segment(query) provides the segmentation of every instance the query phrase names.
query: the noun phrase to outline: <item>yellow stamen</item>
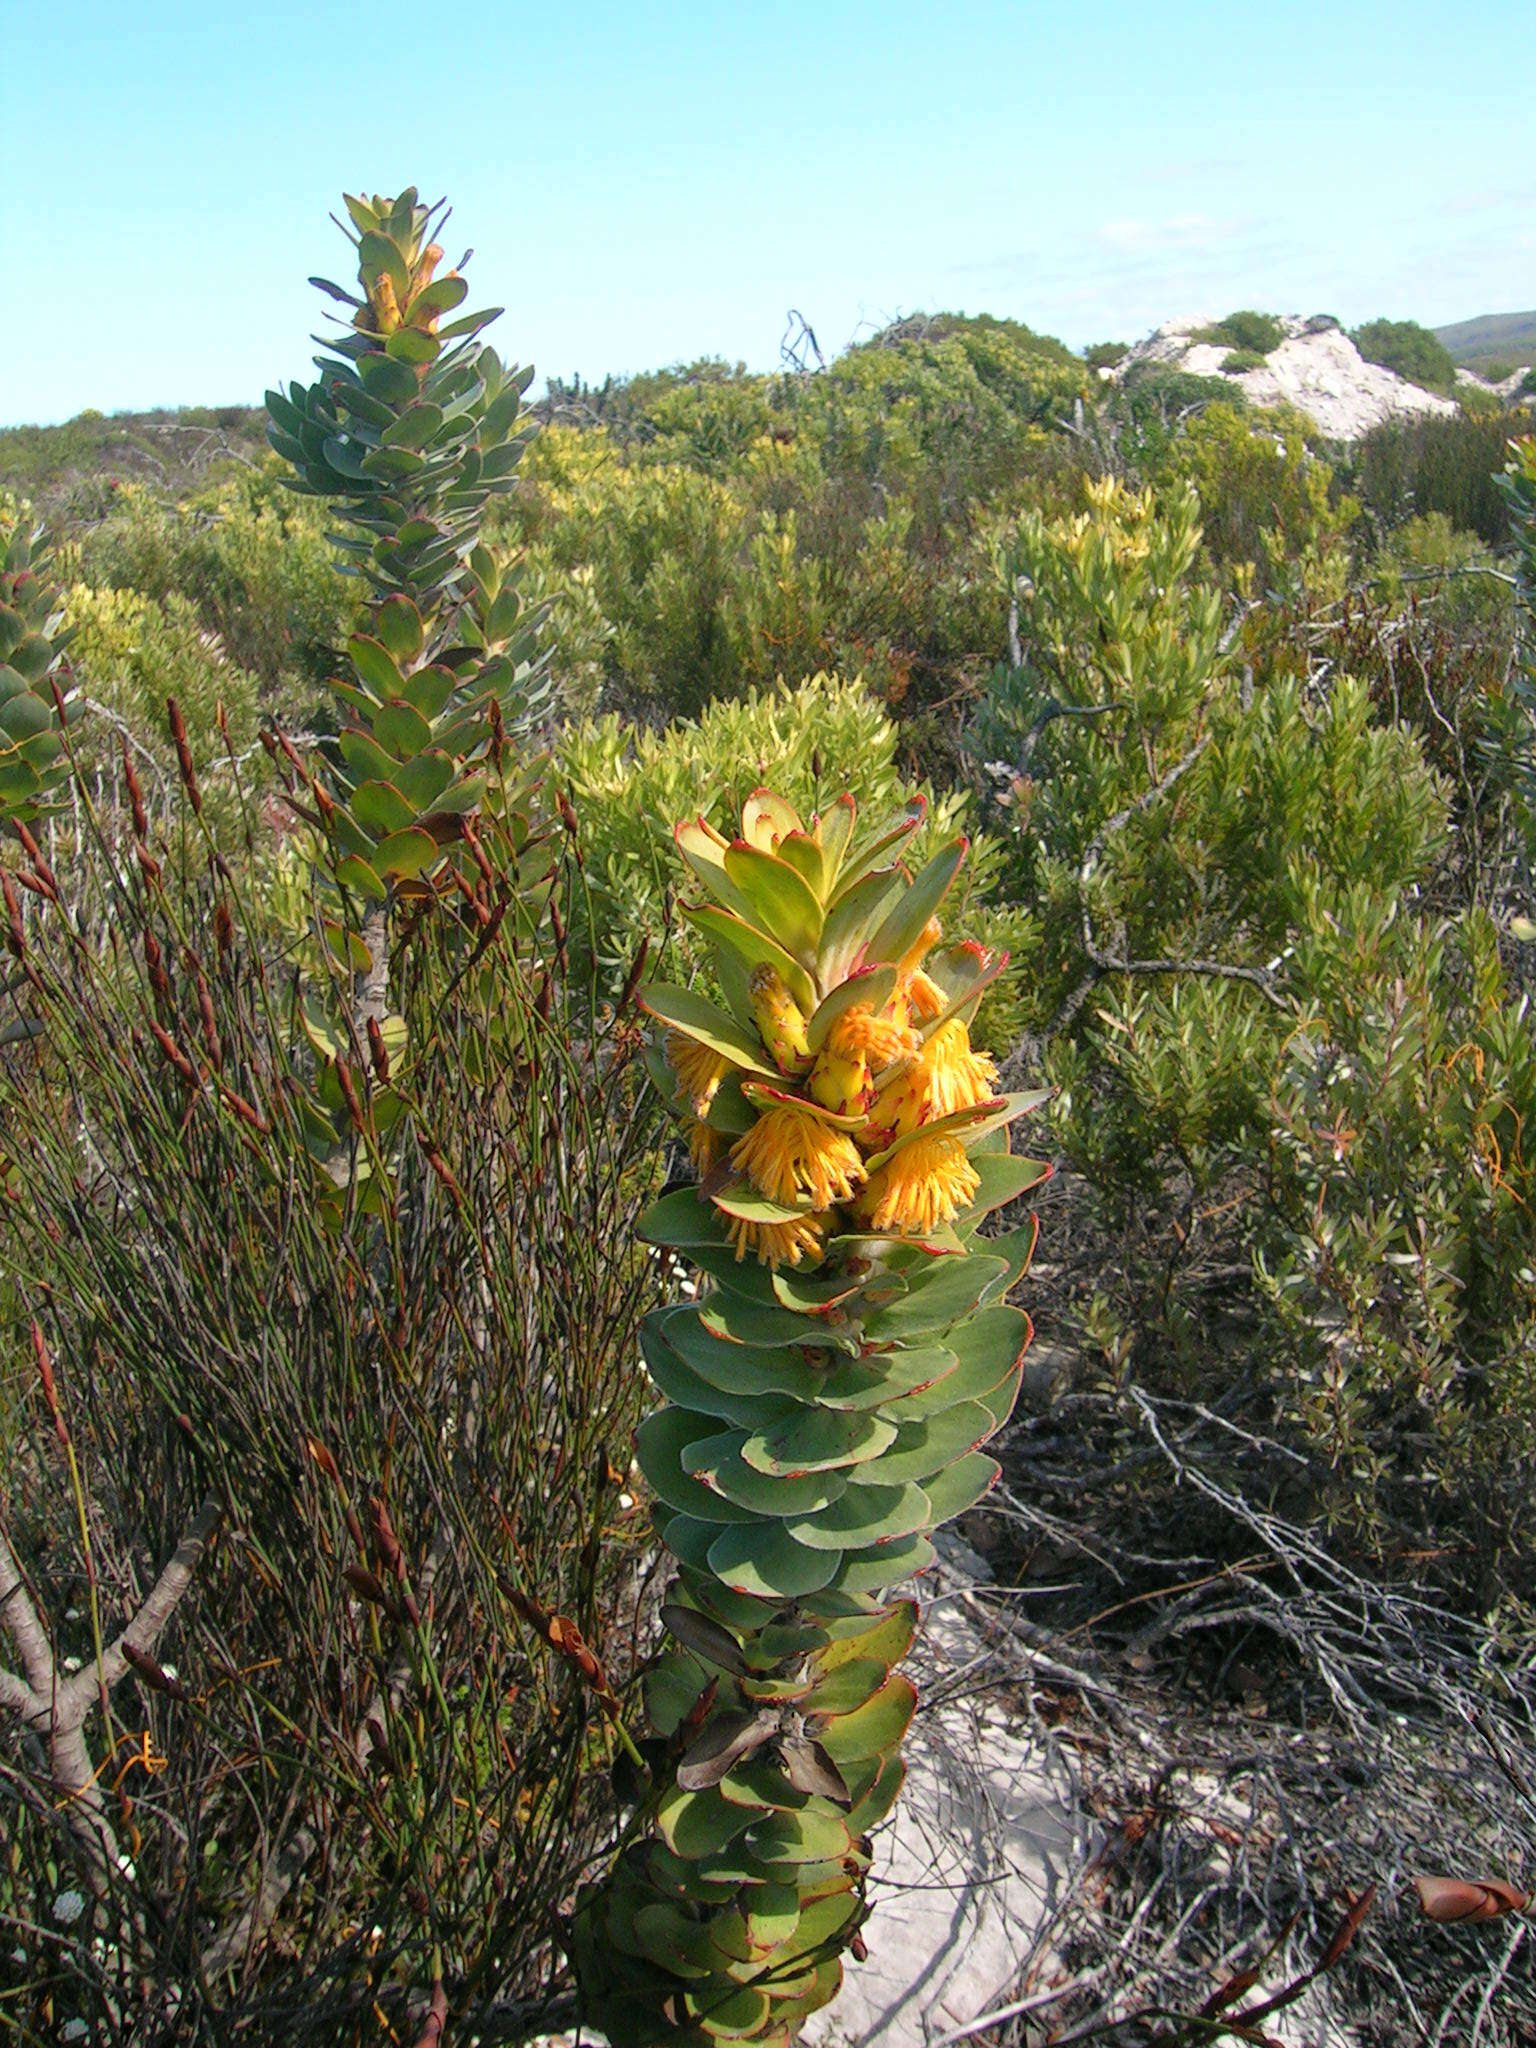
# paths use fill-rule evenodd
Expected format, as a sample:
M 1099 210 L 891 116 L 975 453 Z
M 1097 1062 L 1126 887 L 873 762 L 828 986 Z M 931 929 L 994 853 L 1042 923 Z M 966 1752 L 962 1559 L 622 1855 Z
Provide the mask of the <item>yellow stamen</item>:
M 911 1018 L 917 1022 L 927 1022 L 940 1015 L 947 1006 L 947 999 L 943 991 L 923 969 L 915 968 L 901 987 Z
M 739 1263 L 750 1251 L 762 1263 L 776 1268 L 781 1262 L 797 1266 L 803 1258 L 820 1256 L 824 1226 L 820 1218 L 808 1215 L 783 1222 L 765 1223 L 734 1217 L 726 1217 L 727 1232 Z
M 731 1160 L 769 1200 L 790 1207 L 807 1198 L 819 1210 L 849 1199 L 865 1175 L 857 1149 L 846 1134 L 823 1123 L 808 1110 L 785 1104 L 769 1108 L 732 1148 Z
M 898 977 L 906 976 L 917 970 L 922 959 L 938 941 L 943 932 L 938 917 L 930 917 L 917 939 L 897 964 Z
M 878 1071 L 916 1049 L 918 1041 L 906 1024 L 891 1017 L 876 1016 L 867 1004 L 858 1004 L 844 1012 L 832 1025 L 825 1043 L 834 1055 L 848 1057 L 863 1055 L 873 1070 Z
M 966 1023 L 955 1017 L 937 1028 L 907 1067 L 896 1076 L 881 1097 L 871 1119 L 877 1135 L 886 1143 L 930 1123 L 993 1098 L 998 1074 L 990 1057 L 972 1050 Z
M 926 1235 L 952 1220 L 974 1197 L 981 1182 L 959 1139 L 945 1136 L 920 1137 L 902 1148 L 870 1181 L 859 1203 L 859 1212 L 874 1230 L 906 1235 Z
M 707 1046 L 679 1031 L 672 1030 L 667 1033 L 664 1046 L 665 1056 L 683 1091 L 694 1116 L 701 1119 L 706 1115 L 722 1080 L 731 1069 L 728 1060 Z
M 921 1070 L 925 1079 L 930 1120 L 955 1113 L 990 1098 L 996 1090 L 997 1066 L 988 1055 L 972 1050 L 967 1026 L 960 1018 L 952 1018 L 932 1034 L 914 1061 L 912 1071 Z

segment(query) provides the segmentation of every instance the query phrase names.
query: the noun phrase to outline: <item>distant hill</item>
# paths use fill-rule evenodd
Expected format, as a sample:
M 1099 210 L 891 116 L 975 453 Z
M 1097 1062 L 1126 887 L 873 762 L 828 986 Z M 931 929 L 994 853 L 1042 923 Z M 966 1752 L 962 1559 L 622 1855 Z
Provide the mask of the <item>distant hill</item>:
M 255 407 L 234 405 L 105 414 L 89 410 L 60 425 L 0 428 L 0 486 L 30 500 L 39 512 L 52 515 L 81 488 L 98 488 L 105 478 L 153 482 L 171 496 L 192 487 L 214 462 L 231 456 L 248 459 L 265 451 L 264 414 Z
M 1486 376 L 1490 370 L 1507 370 L 1536 363 L 1536 310 L 1482 316 L 1433 330 L 1458 364 Z

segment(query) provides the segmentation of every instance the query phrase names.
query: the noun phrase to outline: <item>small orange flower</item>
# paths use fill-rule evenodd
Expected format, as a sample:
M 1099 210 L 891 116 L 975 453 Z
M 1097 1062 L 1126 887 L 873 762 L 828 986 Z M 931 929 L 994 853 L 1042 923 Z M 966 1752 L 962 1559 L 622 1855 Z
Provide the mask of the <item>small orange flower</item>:
M 880 1098 L 871 1120 L 886 1142 L 936 1120 L 973 1107 L 994 1097 L 998 1075 L 991 1057 L 973 1051 L 965 1022 L 954 1017 L 934 1031 L 915 1058 L 896 1076 Z
M 721 1055 L 680 1031 L 672 1030 L 666 1034 L 665 1056 L 685 1095 L 690 1109 L 696 1118 L 704 1119 L 722 1080 L 731 1069 L 728 1061 Z
M 859 1201 L 858 1210 L 871 1229 L 905 1235 L 926 1235 L 951 1221 L 974 1197 L 981 1182 L 959 1139 L 943 1135 L 915 1138 L 873 1175 Z
M 929 1022 L 940 1014 L 947 1006 L 947 999 L 938 984 L 921 968 L 915 968 L 900 987 L 912 1020 L 919 1023 Z
M 937 916 L 929 918 L 921 933 L 898 963 L 898 978 L 904 977 L 919 971 L 920 962 L 938 941 L 942 935 L 942 928 Z
M 806 1199 L 818 1211 L 850 1198 L 865 1175 L 856 1147 L 845 1133 L 825 1124 L 810 1111 L 787 1102 L 767 1109 L 731 1149 L 731 1160 L 769 1200 L 789 1208 Z
M 803 1258 L 816 1258 L 821 1252 L 825 1225 L 821 1218 L 809 1215 L 784 1221 L 767 1223 L 732 1217 L 726 1217 L 727 1232 L 739 1263 L 751 1252 L 761 1263 L 774 1267 L 784 1263 L 797 1266 Z
M 858 1004 L 844 1012 L 832 1025 L 826 1041 L 827 1049 L 836 1057 L 863 1056 L 875 1072 L 917 1049 L 917 1038 L 907 1025 L 893 1017 L 875 1015 L 867 1004 Z

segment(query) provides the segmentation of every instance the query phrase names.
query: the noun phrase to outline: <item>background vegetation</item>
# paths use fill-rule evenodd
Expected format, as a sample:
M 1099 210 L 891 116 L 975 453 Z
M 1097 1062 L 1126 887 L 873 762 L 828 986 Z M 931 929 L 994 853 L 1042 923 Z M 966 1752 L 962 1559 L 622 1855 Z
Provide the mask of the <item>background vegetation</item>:
M 958 926 L 1008 948 L 1009 972 L 989 991 L 977 1035 L 1056 1091 L 1030 1148 L 1054 1154 L 1035 1308 L 1058 1405 L 1143 1389 L 1283 1448 L 1282 1497 L 1371 1581 L 1460 1603 L 1488 1628 L 1493 1662 L 1529 1637 L 1535 1465 L 1532 453 L 1509 481 L 1510 441 L 1536 428 L 1521 411 L 1392 424 L 1345 450 L 1325 448 L 1300 416 L 1255 413 L 1227 382 L 1141 373 L 1124 387 L 1016 322 L 943 316 L 899 325 L 824 364 L 809 333 L 772 376 L 709 360 L 596 388 L 555 384 L 514 488 L 487 510 L 484 541 L 516 578 L 551 681 L 538 737 L 574 821 L 556 911 L 564 971 L 544 999 L 556 1065 L 597 1061 L 611 1090 L 582 1112 L 628 1132 L 612 1179 L 569 1187 L 545 1234 L 505 1254 L 537 1263 L 570 1227 L 616 1256 L 650 1166 L 615 1009 L 645 932 L 667 933 L 674 979 L 698 965 L 670 925 L 665 835 L 679 816 L 724 820 L 762 779 L 803 807 L 851 787 L 869 808 L 929 801 L 929 844 L 958 825 L 975 836 Z M 447 1461 L 426 1426 L 436 1372 L 452 1376 L 429 1302 L 441 1261 L 473 1264 L 475 1237 L 424 1150 L 399 1200 L 415 1219 L 394 1299 L 370 1307 L 303 1230 L 208 1241 L 202 1220 L 281 1182 L 275 1135 L 176 1132 L 174 1079 L 147 1052 L 147 1018 L 183 1042 L 209 1028 L 262 1088 L 282 1094 L 273 1024 L 306 944 L 308 892 L 258 735 L 279 726 L 304 748 L 331 749 L 339 725 L 328 689 L 357 595 L 341 574 L 316 502 L 287 489 L 248 412 L 105 421 L 0 434 L 0 533 L 46 511 L 58 534 L 57 572 L 85 707 L 78 779 L 41 852 L 79 896 L 80 931 L 117 941 L 58 985 L 74 1020 L 50 1066 L 20 1039 L 0 1043 L 4 1114 L 38 1133 L 0 1224 L 1 1412 L 13 1446 L 0 1501 L 48 1577 L 43 1445 L 28 1326 L 41 1301 L 69 1363 L 64 1400 L 101 1468 L 133 1469 L 144 1498 L 101 1509 L 116 1548 L 96 1568 L 137 1585 L 196 1504 L 186 1446 L 205 1430 L 200 1401 L 257 1355 L 238 1431 L 219 1439 L 236 1496 L 280 1503 L 273 1550 L 220 1547 L 207 1617 L 177 1653 L 213 1663 L 227 1632 L 299 1625 L 314 1670 L 239 1681 L 253 1725 L 320 1729 L 339 1711 L 325 1660 L 345 1648 L 364 1684 L 389 1682 L 391 1646 L 347 1605 L 338 1564 L 315 1607 L 316 1557 L 349 1555 L 345 1500 L 291 1434 L 269 1442 L 263 1413 L 398 1475 L 395 1520 L 431 1526 L 446 1500 L 463 1543 L 497 1486 L 477 1450 L 469 1474 Z M 484 1775 L 492 1701 L 472 1743 L 428 1779 L 399 1752 L 379 1798 L 438 1803 L 386 1827 L 353 1751 L 324 1795 L 356 1817 L 273 1974 L 212 2039 L 272 2039 L 293 2001 L 404 1982 L 403 1927 L 446 1866 L 461 1888 L 441 1904 L 441 1940 L 481 1926 L 479 1959 L 461 1964 L 524 1995 L 548 1966 L 547 1928 L 519 1949 L 506 1920 L 484 1932 L 495 1859 L 466 1879 L 454 1801 Z M 591 1484 L 564 1511 L 527 1525 L 499 1493 L 506 1540 L 556 1609 L 594 1637 L 616 1628 L 624 1593 L 592 1539 L 622 1523 L 623 1448 L 639 1389 L 625 1375 L 648 1276 L 580 1272 L 529 1333 L 525 1282 L 491 1272 L 487 1395 L 518 1444 L 539 1422 L 505 1366 L 515 1347 L 589 1363 L 539 1383 Z M 596 1741 L 587 1692 L 514 1642 L 495 1556 L 478 1552 L 457 1580 L 453 1686 L 479 1683 L 469 1645 L 493 1624 L 508 1686 L 550 1691 L 548 1753 L 530 1747 L 496 1795 L 512 1814 L 565 1800 L 612 1744 Z M 450 1001 L 455 967 L 424 942 L 412 1029 L 470 1048 L 481 1080 L 417 1105 L 420 1130 L 492 1132 L 507 1173 L 533 1172 L 552 1144 L 491 1082 L 491 1017 L 535 1001 L 510 953 L 507 980 Z M 164 1694 L 138 1695 L 155 1753 L 173 1755 L 156 1797 L 223 1910 L 244 1858 L 277 1853 L 264 1819 L 209 1825 L 200 1802 L 210 1773 L 251 1767 L 233 1735 L 174 1738 Z M 22 2040 L 77 2010 L 105 2026 L 111 1974 L 50 1933 Z M 311 1361 L 338 1350 L 361 1385 L 421 1357 L 423 1375 L 398 1410 L 412 1449 L 315 1391 Z M 1118 1497 L 1122 1526 L 1153 1533 L 1195 1513 L 1159 1460 L 1138 1462 Z M 1374 323 L 1357 338 L 1371 358 L 1447 389 L 1449 355 L 1412 323 Z M 50 1852 L 12 1853 L 0 1903 L 11 1928 L 57 1925 Z M 120 896 L 139 783 L 158 858 L 175 881 L 155 922 Z M 60 1652 L 85 1655 L 84 1564 L 60 1551 Z M 208 817 L 194 825 L 165 710 L 173 696 Z M 230 872 L 251 928 L 210 952 Z M 148 931 L 177 964 L 170 1011 L 144 963 Z M 171 1924 L 149 1929 L 168 1985 L 189 1953 Z M 1232 315 L 1219 337 L 1261 351 L 1264 316 Z M 89 1293 L 62 1287 L 60 1243 L 88 1261 Z M 578 1852 L 551 1827 L 555 1898 Z M 133 1231 L 102 1189 L 135 1189 Z M 78 1115 L 42 1138 L 63 1088 Z

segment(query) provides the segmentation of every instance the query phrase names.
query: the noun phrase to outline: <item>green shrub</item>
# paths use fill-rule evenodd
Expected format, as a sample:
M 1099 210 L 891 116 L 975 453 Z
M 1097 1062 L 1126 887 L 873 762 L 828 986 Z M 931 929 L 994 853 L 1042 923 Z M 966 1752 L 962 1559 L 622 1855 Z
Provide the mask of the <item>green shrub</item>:
M 1250 309 L 1242 309 L 1229 314 L 1216 323 L 1194 333 L 1191 340 L 1266 357 L 1282 344 L 1284 328 L 1276 316 Z
M 1084 351 L 1084 361 L 1089 369 L 1104 369 L 1117 367 L 1129 353 L 1129 344 L 1116 341 L 1108 341 L 1092 345 Z
M 1024 960 L 1031 1039 L 1058 1093 L 1051 1112 L 1082 1271 L 1076 1310 L 1093 1347 L 1162 1390 L 1214 1399 L 1240 1359 L 1258 1414 L 1283 1414 L 1329 1476 L 1316 1500 L 1358 1539 L 1386 1549 L 1409 1526 L 1420 1541 L 1456 1531 L 1448 1574 L 1467 1585 L 1529 1553 L 1517 1506 L 1536 1436 L 1536 1384 L 1527 1367 L 1536 1326 L 1536 1244 L 1523 1135 L 1536 1108 L 1536 1047 L 1484 911 L 1458 908 L 1446 891 L 1453 794 L 1482 752 L 1474 736 L 1448 749 L 1442 778 L 1400 703 L 1347 673 L 1303 683 L 1280 646 L 1223 650 L 1219 590 L 1202 575 L 1196 502 L 1102 485 L 1072 521 L 1023 514 L 999 561 L 1006 580 L 1024 577 L 1023 667 L 1000 671 L 976 734 L 977 754 L 1012 764 L 1004 892 L 1037 921 L 1038 945 Z M 1451 544 L 1437 526 L 1404 540 L 1413 555 Z M 1509 798 L 1488 805 L 1492 830 Z
M 152 410 L 108 416 L 91 407 L 59 426 L 22 426 L 0 429 L 0 484 L 26 496 L 59 525 L 78 515 L 97 517 L 108 501 L 109 487 L 134 480 L 176 498 L 232 472 L 236 463 L 263 459 L 262 414 L 255 407 L 231 406 Z
M 72 655 L 91 696 L 124 717 L 138 734 L 162 730 L 167 697 L 176 696 L 191 731 L 207 742 L 216 734 L 218 709 L 223 706 L 233 740 L 244 745 L 255 735 L 260 690 L 256 678 L 237 667 L 216 635 L 204 626 L 192 601 L 172 591 L 161 602 L 131 590 L 97 589 L 79 583 L 67 593 L 68 614 L 76 633 Z
M 1507 501 L 1498 482 L 1511 440 L 1536 430 L 1536 408 L 1477 418 L 1461 415 L 1392 420 L 1364 435 L 1341 459 L 1341 475 L 1383 534 L 1416 516 L 1443 512 L 1457 528 L 1473 533 L 1493 548 L 1508 544 L 1511 534 Z
M 661 732 L 636 731 L 615 714 L 565 730 L 558 743 L 557 762 L 579 819 L 591 912 L 578 936 L 610 980 L 622 980 L 665 895 L 674 861 L 671 820 L 698 813 L 725 830 L 755 787 L 768 782 L 806 817 L 846 787 L 867 816 L 892 813 L 916 793 L 928 801 L 928 819 L 912 850 L 919 861 L 967 821 L 971 802 L 962 792 L 937 793 L 911 781 L 897 766 L 898 730 L 889 716 L 858 680 L 817 674 L 794 686 L 760 690 L 710 705 L 697 720 L 677 720 Z M 1003 852 L 993 839 L 977 838 L 953 913 L 986 944 L 1020 955 L 1033 944 L 1031 920 L 1012 908 L 994 904 Z M 1010 1042 L 1019 1027 L 1024 996 L 1016 978 L 1006 977 L 988 993 L 982 1013 L 984 1027 L 999 1042 Z M 687 967 L 702 966 L 705 956 L 685 929 L 671 935 Z M 838 764 L 838 791 L 830 789 L 833 763 Z
M 1229 571 L 1252 562 L 1271 588 L 1301 576 L 1315 584 L 1321 574 L 1343 578 L 1343 541 L 1359 512 L 1353 497 L 1335 490 L 1333 471 L 1309 446 L 1307 421 L 1292 411 L 1273 407 L 1258 415 L 1223 400 L 1182 421 L 1149 467 L 1156 485 L 1169 492 L 1192 485 L 1200 502 L 1206 553 L 1214 563 Z
M 1130 365 L 1117 385 L 1107 388 L 1098 398 L 1098 417 L 1128 475 L 1137 481 L 1155 477 L 1171 446 L 1193 417 L 1214 403 L 1238 409 L 1247 406 L 1246 393 L 1222 375 L 1200 376 L 1162 364 L 1142 362 Z
M 194 608 L 204 629 L 218 638 L 232 660 L 259 678 L 266 710 L 307 719 L 320 685 L 332 668 L 350 598 L 329 546 L 320 509 L 283 489 L 279 464 L 270 455 L 260 467 L 240 470 L 172 506 L 141 485 L 128 485 L 115 492 L 107 516 L 86 533 L 80 549 L 80 580 L 166 602 L 173 597 Z
M 1505 414 L 1505 401 L 1498 392 L 1482 390 L 1476 386 L 1458 382 L 1454 395 L 1463 413 L 1472 418 L 1487 419 L 1499 418 Z
M 1220 366 L 1221 374 L 1228 376 L 1239 375 L 1251 370 L 1263 367 L 1266 357 L 1262 352 L 1248 349 L 1234 349 L 1225 356 Z
M 1352 332 L 1351 338 L 1363 357 L 1428 390 L 1449 395 L 1455 388 L 1455 363 L 1448 350 L 1432 332 L 1413 320 L 1396 321 L 1383 318 L 1366 323 Z
M 877 459 L 892 480 L 891 494 L 865 469 L 831 470 L 810 433 L 763 441 L 739 469 L 720 475 L 648 452 L 624 454 L 607 430 L 548 429 L 529 454 L 525 491 L 499 526 L 504 543 L 524 547 L 552 594 L 564 589 L 587 650 L 580 689 L 651 717 L 694 716 L 712 700 L 830 668 L 859 673 L 892 706 L 917 714 L 929 700 L 953 700 L 988 668 L 1003 631 L 1003 610 L 987 568 L 985 502 L 963 498 L 926 532 L 921 508 L 902 492 L 891 443 Z M 1013 451 L 1019 463 L 1060 459 L 1044 430 L 1032 426 Z M 921 449 L 909 445 L 899 461 L 925 473 Z M 933 742 L 936 763 L 946 744 L 941 731 Z
M 1536 1275 L 1531 1260 L 1536 1173 L 1523 1140 L 1536 1114 L 1536 1044 L 1504 970 L 1492 921 L 1477 911 L 1441 932 L 1420 921 L 1389 973 L 1358 974 L 1299 1022 L 1280 1059 L 1272 1095 L 1268 1213 L 1256 1234 L 1256 1275 L 1287 1342 L 1285 1402 L 1328 1458 L 1338 1512 L 1381 1537 L 1391 1520 L 1419 1528 L 1458 1524 L 1459 1570 L 1490 1603 L 1530 1549 L 1528 1478 L 1536 1425 Z

